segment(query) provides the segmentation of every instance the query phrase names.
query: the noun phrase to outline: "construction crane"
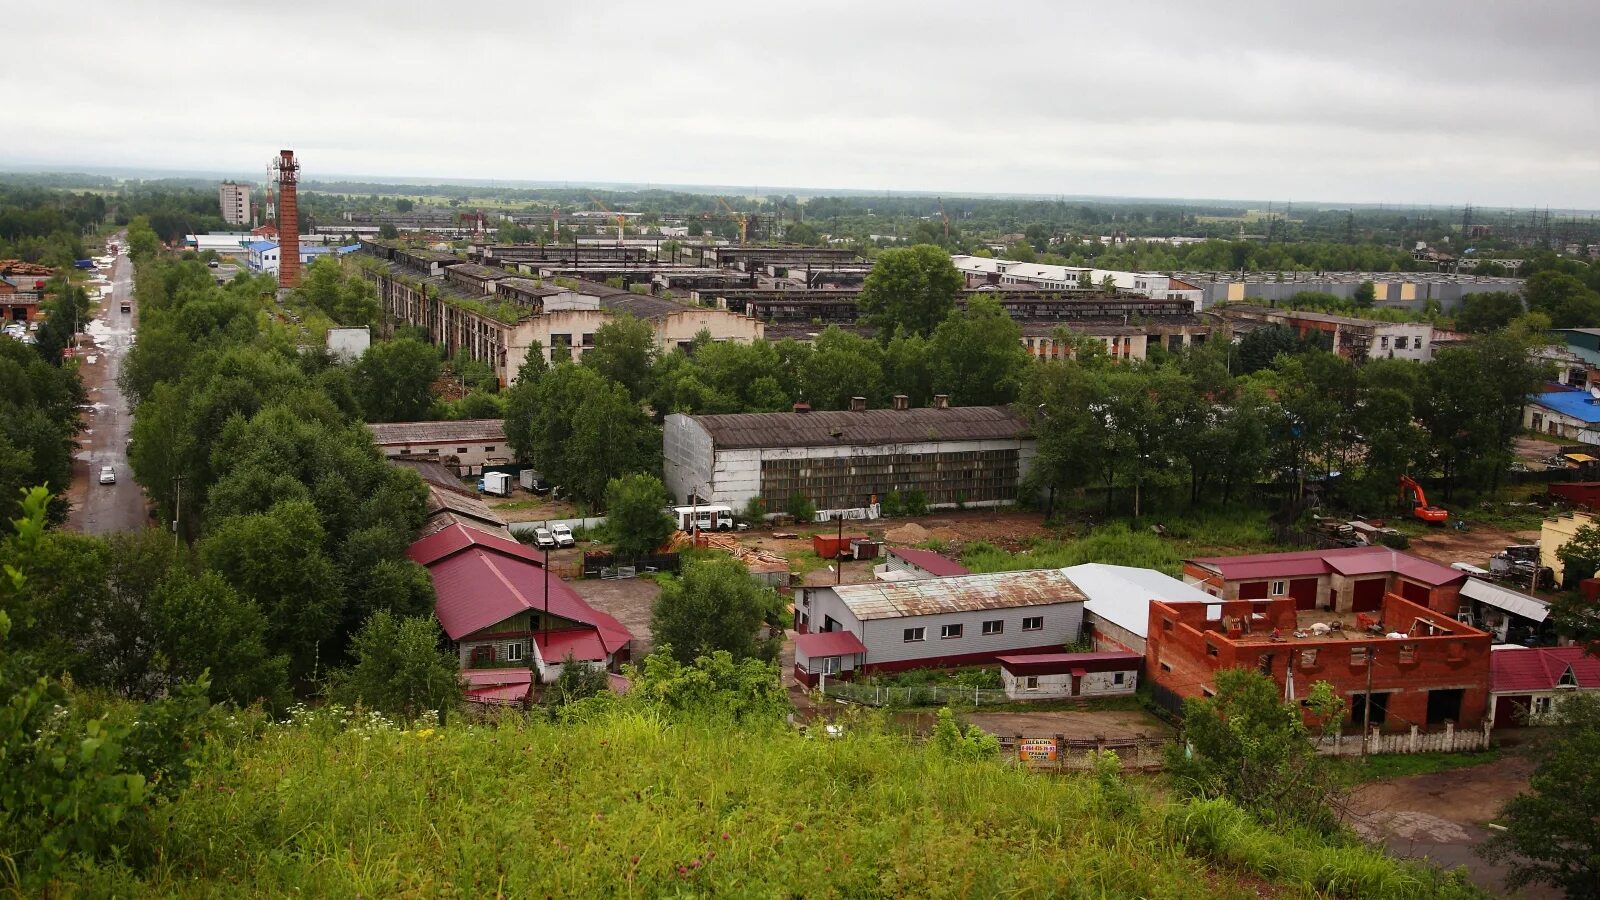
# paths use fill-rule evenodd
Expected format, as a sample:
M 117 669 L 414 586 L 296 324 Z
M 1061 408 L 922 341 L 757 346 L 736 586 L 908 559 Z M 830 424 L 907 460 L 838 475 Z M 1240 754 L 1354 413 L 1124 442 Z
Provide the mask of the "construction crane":
M 1404 504 L 1407 492 L 1411 494 L 1412 500 L 1411 515 L 1418 520 L 1434 525 L 1441 525 L 1448 521 L 1449 514 L 1446 509 L 1430 505 L 1420 484 L 1407 475 L 1400 475 L 1399 480 L 1399 501 Z
M 607 209 L 605 204 L 591 194 L 589 194 L 590 199 L 597 207 L 600 212 L 616 216 L 617 226 L 618 230 L 617 241 L 618 246 L 624 245 L 624 235 L 625 231 L 626 217 L 623 213 Z
M 721 196 L 715 197 L 719 203 L 734 219 L 737 223 L 739 232 L 739 242 L 740 246 L 745 246 L 747 241 L 747 234 L 748 220 L 746 215 L 733 209 Z
M 937 199 L 939 209 L 943 223 L 944 243 L 948 247 L 950 243 L 950 221 L 941 197 Z

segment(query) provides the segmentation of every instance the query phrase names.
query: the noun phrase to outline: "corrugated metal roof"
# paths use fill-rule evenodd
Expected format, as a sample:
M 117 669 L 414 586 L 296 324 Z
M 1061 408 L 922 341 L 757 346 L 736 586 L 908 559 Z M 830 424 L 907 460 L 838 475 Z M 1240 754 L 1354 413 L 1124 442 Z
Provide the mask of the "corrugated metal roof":
M 874 582 L 830 587 L 857 618 L 862 620 L 916 616 L 991 609 L 1005 609 L 1083 601 L 1084 595 L 1068 576 L 1056 568 L 955 576 L 899 582 Z
M 631 636 L 617 620 L 592 608 L 561 579 L 543 572 L 540 554 L 521 544 L 457 525 L 411 544 L 407 556 L 428 569 L 436 591 L 436 615 L 447 635 L 454 641 L 523 612 L 548 610 L 550 614 L 591 626 L 606 643 L 624 644 Z M 548 602 L 545 596 L 545 584 L 549 586 Z
M 898 557 L 936 577 L 947 577 L 971 574 L 970 570 L 959 563 L 933 551 L 900 547 L 888 549 L 888 553 Z
M 1531 691 L 1544 691 L 1557 689 L 1569 666 L 1579 689 L 1600 689 L 1600 658 L 1585 654 L 1583 646 L 1532 648 L 1522 651 L 1491 654 L 1491 691 L 1498 694 Z
M 1092 652 L 1088 653 L 1050 653 L 998 656 L 997 660 L 1002 668 L 1016 675 L 1043 675 L 1109 671 L 1125 671 L 1138 668 L 1144 659 L 1144 655 L 1126 652 Z
M 718 449 L 900 444 L 939 441 L 1011 440 L 1030 437 L 1026 423 L 1011 408 L 1000 405 L 898 410 L 832 411 L 727 414 L 692 416 L 693 420 L 706 429 Z
M 1536 622 L 1544 622 L 1549 614 L 1549 604 L 1536 598 L 1475 578 L 1469 578 L 1460 590 L 1461 595 Z
M 856 635 L 847 631 L 832 631 L 797 634 L 794 639 L 795 647 L 800 654 L 809 659 L 867 653 L 866 648 Z
M 1188 561 L 1218 571 L 1227 581 L 1303 577 L 1335 572 L 1351 576 L 1396 573 L 1431 586 L 1448 584 L 1466 578 L 1465 573 L 1386 547 L 1364 547 L 1242 555 L 1238 556 L 1198 558 Z
M 505 442 L 504 419 L 473 419 L 443 421 L 413 422 L 369 423 L 367 427 L 372 431 L 375 443 L 381 446 L 418 443 Z

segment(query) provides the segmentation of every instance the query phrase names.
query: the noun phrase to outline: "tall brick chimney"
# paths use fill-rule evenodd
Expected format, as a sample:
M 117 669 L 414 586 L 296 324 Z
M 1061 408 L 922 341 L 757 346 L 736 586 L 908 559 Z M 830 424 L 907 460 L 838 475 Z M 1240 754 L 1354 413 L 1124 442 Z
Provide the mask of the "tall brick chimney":
M 297 199 L 298 166 L 292 150 L 281 150 L 277 168 L 279 191 L 278 195 L 277 214 L 279 249 L 279 288 L 292 288 L 298 286 L 300 279 L 300 265 Z

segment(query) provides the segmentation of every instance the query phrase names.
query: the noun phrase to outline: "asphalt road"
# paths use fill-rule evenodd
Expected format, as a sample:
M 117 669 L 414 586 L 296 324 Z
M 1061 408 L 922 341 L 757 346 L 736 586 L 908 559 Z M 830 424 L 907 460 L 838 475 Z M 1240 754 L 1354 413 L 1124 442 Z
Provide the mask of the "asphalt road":
M 133 267 L 126 255 L 118 255 L 107 273 L 110 289 L 99 304 L 94 319 L 82 329 L 88 340 L 79 353 L 88 406 L 85 410 L 85 429 L 79 436 L 80 447 L 75 456 L 68 527 L 84 532 L 98 534 L 145 528 L 149 523 L 146 500 L 128 465 L 126 451 L 133 421 L 132 410 L 116 383 L 124 360 L 135 339 L 135 313 L 121 314 L 120 302 L 133 300 Z M 100 468 L 108 465 L 116 469 L 116 484 L 99 484 Z M 100 284 L 91 283 L 91 296 Z

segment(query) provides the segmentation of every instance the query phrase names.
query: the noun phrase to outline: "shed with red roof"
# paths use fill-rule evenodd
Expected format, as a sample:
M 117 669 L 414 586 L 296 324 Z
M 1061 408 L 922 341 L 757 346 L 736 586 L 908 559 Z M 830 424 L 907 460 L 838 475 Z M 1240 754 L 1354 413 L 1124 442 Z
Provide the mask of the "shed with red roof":
M 1010 654 L 998 657 L 1004 688 L 1009 699 L 1017 700 L 1036 700 L 1130 695 L 1136 692 L 1139 672 L 1145 657 L 1141 654 L 1124 652 L 1062 653 Z

